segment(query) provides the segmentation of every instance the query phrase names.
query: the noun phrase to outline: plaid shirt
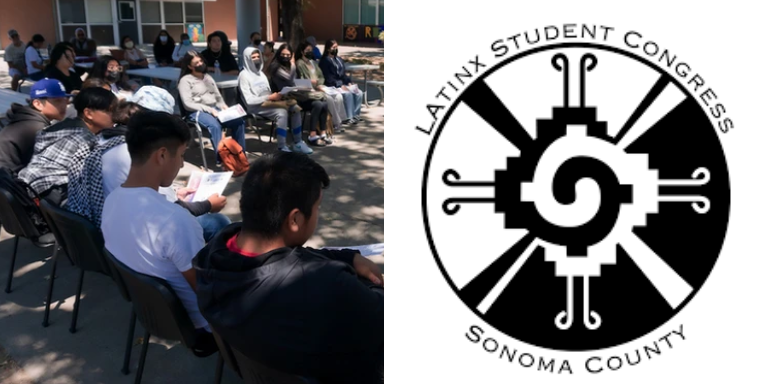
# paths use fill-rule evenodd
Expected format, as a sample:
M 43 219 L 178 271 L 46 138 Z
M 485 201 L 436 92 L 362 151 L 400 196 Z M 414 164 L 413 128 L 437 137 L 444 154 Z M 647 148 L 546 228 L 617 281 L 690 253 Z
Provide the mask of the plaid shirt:
M 79 172 L 84 163 L 85 159 L 97 142 L 97 138 L 88 129 L 84 122 L 78 118 L 73 118 L 61 122 L 42 131 L 38 132 L 34 149 L 34 153 L 30 164 L 19 173 L 19 178 L 26 182 L 40 195 L 57 186 L 68 185 L 68 172 Z

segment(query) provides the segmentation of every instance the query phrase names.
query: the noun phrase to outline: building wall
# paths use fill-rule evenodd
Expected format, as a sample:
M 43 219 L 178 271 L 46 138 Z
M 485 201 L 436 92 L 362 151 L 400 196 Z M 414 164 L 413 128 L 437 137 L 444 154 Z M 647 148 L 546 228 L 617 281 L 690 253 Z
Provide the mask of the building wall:
M 311 0 L 308 9 L 305 9 L 303 17 L 304 28 L 306 36 L 314 36 L 317 40 L 319 44 L 323 44 L 326 40 L 333 39 L 341 41 L 343 17 L 342 13 L 343 5 L 343 0 Z
M 54 19 L 54 2 L 51 0 L 23 0 L 23 6 L 13 6 L 11 1 L 4 0 L 0 0 L 0 38 L 2 42 L 0 46 L 5 47 L 10 43 L 7 33 L 9 29 L 15 29 L 19 32 L 21 39 L 25 42 L 30 41 L 32 36 L 38 33 L 43 35 L 48 43 L 52 45 L 56 44 L 57 36 Z
M 342 40 L 342 12 L 343 0 L 312 0 L 309 7 L 304 13 L 304 28 L 307 36 L 315 36 L 320 43 L 328 39 Z M 213 2 L 205 2 L 204 8 L 205 16 L 205 34 L 218 30 L 225 32 L 231 41 L 237 41 L 236 12 L 236 0 L 217 0 Z M 267 40 L 267 17 L 266 7 L 269 2 L 273 40 L 278 40 L 278 0 L 261 0 L 261 32 L 265 41 Z

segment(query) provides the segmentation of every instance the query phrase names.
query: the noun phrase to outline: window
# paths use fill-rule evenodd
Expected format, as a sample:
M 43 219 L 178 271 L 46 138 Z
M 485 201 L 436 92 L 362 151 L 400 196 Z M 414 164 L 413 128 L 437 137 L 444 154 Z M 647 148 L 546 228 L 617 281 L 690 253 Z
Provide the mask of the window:
M 181 33 L 187 32 L 188 26 L 193 23 L 201 35 L 203 31 L 204 11 L 203 1 L 153 0 L 142 0 L 140 4 L 141 8 L 141 25 L 143 41 L 144 44 L 153 44 L 160 30 L 166 29 L 175 40 L 179 40 Z M 205 41 L 204 36 L 198 41 Z M 190 32 L 191 37 L 195 42 L 194 38 Z
M 86 23 L 84 0 L 59 0 L 60 13 L 61 23 L 63 24 L 82 23 Z
M 98 45 L 115 45 L 113 11 L 113 0 L 58 0 L 58 4 L 60 16 L 60 32 L 62 40 L 67 41 L 75 37 L 75 30 L 78 28 L 83 28 L 89 38 L 95 40 Z
M 384 7 L 384 0 L 344 0 L 343 5 L 343 10 L 344 14 L 343 19 L 344 24 L 378 25 L 383 25 Z
M 119 17 L 120 21 L 136 21 L 135 10 L 135 5 L 133 2 L 121 1 L 119 4 Z
M 185 3 L 185 9 L 186 23 L 199 23 L 203 22 L 203 3 Z
M 112 24 L 112 8 L 110 0 L 88 0 L 87 4 L 88 12 L 88 22 L 92 24 Z
M 140 5 L 141 11 L 141 16 L 142 24 L 151 23 L 161 23 L 160 2 L 154 1 L 141 1 Z
M 164 7 L 165 23 L 176 23 L 180 24 L 184 22 L 183 17 L 183 3 L 171 2 L 164 2 Z

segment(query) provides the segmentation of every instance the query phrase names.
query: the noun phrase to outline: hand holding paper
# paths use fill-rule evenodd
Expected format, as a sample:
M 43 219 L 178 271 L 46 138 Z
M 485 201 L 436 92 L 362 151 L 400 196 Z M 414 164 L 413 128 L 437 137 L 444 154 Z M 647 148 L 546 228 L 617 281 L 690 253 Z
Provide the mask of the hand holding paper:
M 204 201 L 214 194 L 222 195 L 233 173 L 231 172 L 204 173 L 199 171 L 194 171 L 190 177 L 188 184 L 188 188 L 193 189 L 194 193 L 189 194 L 185 201 L 190 202 L 195 202 Z

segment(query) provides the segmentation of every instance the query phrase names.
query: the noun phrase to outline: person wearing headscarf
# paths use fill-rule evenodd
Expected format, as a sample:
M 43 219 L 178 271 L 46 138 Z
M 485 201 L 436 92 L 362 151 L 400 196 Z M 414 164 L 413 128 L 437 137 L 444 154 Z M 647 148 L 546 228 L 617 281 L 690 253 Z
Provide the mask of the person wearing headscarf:
M 75 31 L 75 37 L 69 41 L 74 45 L 75 49 L 75 53 L 77 57 L 97 57 L 97 44 L 93 39 L 87 38 L 85 30 L 82 28 L 77 28 Z
M 282 100 L 282 94 L 272 91 L 266 75 L 262 70 L 264 63 L 261 52 L 257 47 L 246 47 L 241 60 L 243 68 L 238 77 L 240 90 L 249 112 L 262 116 L 268 119 L 277 121 L 277 133 L 278 149 L 285 152 L 292 152 L 287 143 L 288 123 L 290 118 L 294 143 L 293 151 L 309 154 L 314 151 L 303 142 L 302 135 L 302 121 L 299 106 L 295 105 L 288 108 L 268 107 L 263 106 L 264 102 Z

